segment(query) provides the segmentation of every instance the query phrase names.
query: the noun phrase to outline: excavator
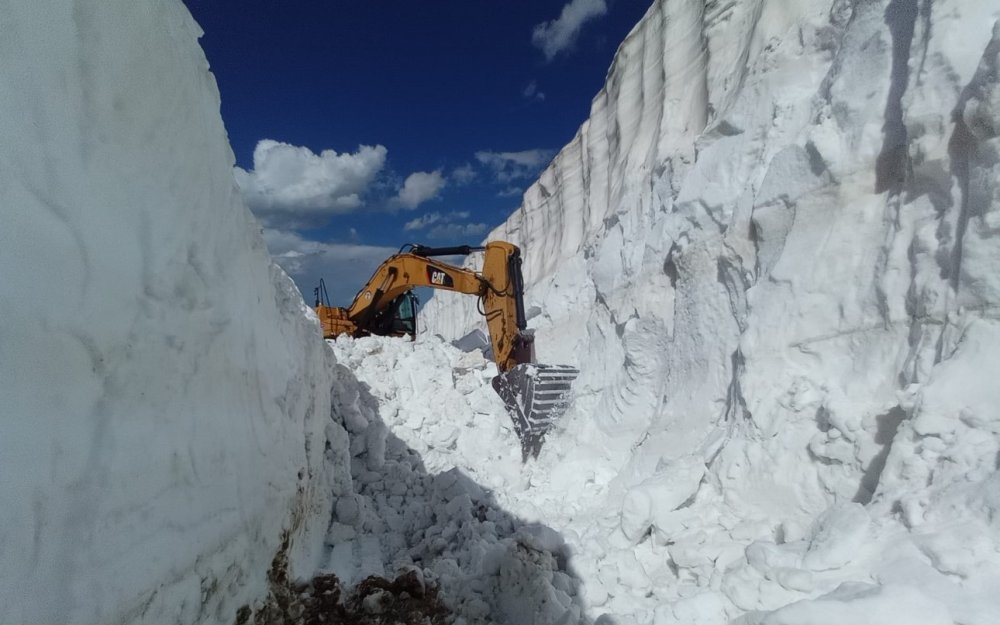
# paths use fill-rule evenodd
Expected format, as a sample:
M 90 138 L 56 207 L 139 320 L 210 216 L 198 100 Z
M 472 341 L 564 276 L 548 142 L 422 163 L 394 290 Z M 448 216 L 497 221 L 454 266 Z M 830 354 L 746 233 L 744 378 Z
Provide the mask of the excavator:
M 321 321 L 324 339 L 330 339 L 345 335 L 359 337 L 371 335 L 416 337 L 417 302 L 413 289 L 424 286 L 478 296 L 478 312 L 486 318 L 493 357 L 499 372 L 492 380 L 492 386 L 501 398 L 511 416 L 522 447 L 522 460 L 537 456 L 551 426 L 565 411 L 570 387 L 580 370 L 570 366 L 539 364 L 535 362 L 533 333 L 526 328 L 520 249 L 505 241 L 491 241 L 482 246 L 431 247 L 409 244 L 383 262 L 347 308 L 331 307 L 323 280 L 315 290 L 315 311 Z M 434 257 L 469 254 L 484 251 L 483 267 L 479 272 L 444 263 Z

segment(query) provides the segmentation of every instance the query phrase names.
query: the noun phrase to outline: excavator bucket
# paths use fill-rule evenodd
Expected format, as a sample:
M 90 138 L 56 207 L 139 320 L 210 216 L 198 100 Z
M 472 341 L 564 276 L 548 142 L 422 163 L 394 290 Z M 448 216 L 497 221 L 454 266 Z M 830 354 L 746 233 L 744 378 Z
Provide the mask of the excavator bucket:
M 512 417 L 514 425 L 522 446 L 522 461 L 530 457 L 537 457 L 545 437 L 554 422 L 566 411 L 571 384 L 579 374 L 579 370 L 569 366 L 533 364 L 526 363 L 517 365 L 510 370 L 493 378 L 492 383 L 495 390 L 500 395 Z

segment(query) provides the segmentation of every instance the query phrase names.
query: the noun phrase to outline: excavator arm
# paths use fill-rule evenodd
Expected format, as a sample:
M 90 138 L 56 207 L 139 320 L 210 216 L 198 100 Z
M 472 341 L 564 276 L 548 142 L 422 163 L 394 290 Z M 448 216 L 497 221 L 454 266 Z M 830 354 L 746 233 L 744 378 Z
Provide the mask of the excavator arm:
M 473 295 L 479 298 L 479 311 L 486 319 L 494 358 L 499 372 L 492 384 L 511 413 L 520 439 L 524 457 L 537 454 L 545 434 L 554 420 L 565 410 L 566 398 L 570 385 L 579 372 L 574 367 L 543 365 L 534 363 L 533 336 L 526 328 L 520 250 L 509 242 L 493 241 L 480 248 L 467 246 L 436 248 L 414 245 L 384 261 L 347 308 L 336 308 L 323 301 L 321 288 L 316 290 L 316 311 L 322 324 L 324 339 L 346 334 L 354 336 L 415 334 L 415 317 L 411 326 L 392 324 L 398 309 L 415 287 L 428 287 Z M 434 257 L 466 254 L 477 251 L 485 251 L 482 269 L 478 272 L 445 263 Z
M 376 323 L 379 315 L 396 304 L 401 296 L 418 287 L 427 287 L 474 295 L 480 298 L 480 311 L 486 318 L 495 360 L 501 373 L 508 371 L 518 364 L 532 361 L 530 336 L 525 333 L 525 325 L 519 249 L 508 242 L 490 242 L 483 249 L 466 246 L 442 248 L 412 246 L 409 251 L 396 254 L 382 263 L 365 286 L 358 292 L 349 308 L 334 308 L 317 301 L 316 311 L 323 325 L 324 338 L 332 338 L 344 334 L 355 336 L 386 333 Z M 433 257 L 463 254 L 484 250 L 485 256 L 482 271 L 476 272 L 439 261 Z

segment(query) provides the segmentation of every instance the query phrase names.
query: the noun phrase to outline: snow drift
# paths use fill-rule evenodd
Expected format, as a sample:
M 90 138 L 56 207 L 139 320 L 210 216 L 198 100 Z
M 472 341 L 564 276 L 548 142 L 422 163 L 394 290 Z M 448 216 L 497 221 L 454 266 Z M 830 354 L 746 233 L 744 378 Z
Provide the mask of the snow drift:
M 241 202 L 232 177 L 233 158 L 219 114 L 219 94 L 197 42 L 201 32 L 181 3 L 115 1 L 92 3 L 43 1 L 4 3 L 0 51 L 0 263 L 0 413 L 3 425 L 0 441 L 0 622 L 17 624 L 165 622 L 232 622 L 239 607 L 265 594 L 267 570 L 287 531 L 293 565 L 311 574 L 328 523 L 332 497 L 323 463 L 325 426 L 329 420 L 331 360 L 291 281 L 271 263 L 257 226 Z
M 658 0 L 621 46 L 589 118 L 526 194 L 521 208 L 489 236 L 524 248 L 528 306 L 540 361 L 579 365 L 574 407 L 533 470 L 530 493 L 512 494 L 506 502 L 516 514 L 529 509 L 568 536 L 590 612 L 640 623 L 831 623 L 835 622 L 990 623 L 1000 621 L 1000 526 L 1000 393 L 995 381 L 1000 368 L 1000 11 L 997 3 L 954 0 L 689 2 Z M 456 340 L 478 323 L 473 301 L 436 294 L 424 310 L 427 331 Z

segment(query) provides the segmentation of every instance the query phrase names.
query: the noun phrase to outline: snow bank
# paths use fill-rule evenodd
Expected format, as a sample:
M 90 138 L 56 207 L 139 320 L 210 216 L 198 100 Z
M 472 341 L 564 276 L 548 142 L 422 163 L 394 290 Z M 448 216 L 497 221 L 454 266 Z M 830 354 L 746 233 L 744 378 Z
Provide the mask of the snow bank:
M 328 523 L 332 497 L 323 463 L 325 425 L 329 420 L 330 358 L 291 281 L 270 262 L 257 226 L 241 202 L 232 179 L 233 158 L 219 114 L 219 94 L 197 42 L 201 32 L 179 1 L 74 3 L 37 1 L 5 3 L 0 53 L 0 268 L 0 413 L 3 425 L 0 441 L 0 623 L 232 623 L 239 607 L 265 594 L 266 573 L 286 531 L 291 534 L 292 567 L 311 574 Z
M 525 195 L 522 207 L 489 236 L 521 245 L 538 356 L 543 363 L 579 365 L 575 405 L 528 474 L 529 490 L 500 498 L 513 514 L 536 516 L 568 537 L 590 613 L 638 623 L 782 623 L 885 622 L 888 614 L 913 623 L 1000 622 L 997 470 L 1000 303 L 1000 6 L 968 0 L 861 2 L 819 0 L 698 3 L 660 0 L 623 43 L 587 122 Z M 478 322 L 472 299 L 436 295 L 425 308 L 425 328 L 449 339 L 461 337 Z M 489 471 L 472 456 L 470 471 L 490 485 Z

